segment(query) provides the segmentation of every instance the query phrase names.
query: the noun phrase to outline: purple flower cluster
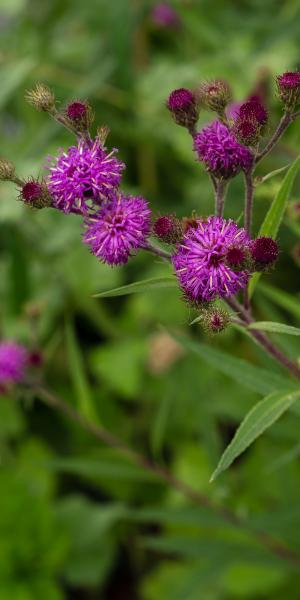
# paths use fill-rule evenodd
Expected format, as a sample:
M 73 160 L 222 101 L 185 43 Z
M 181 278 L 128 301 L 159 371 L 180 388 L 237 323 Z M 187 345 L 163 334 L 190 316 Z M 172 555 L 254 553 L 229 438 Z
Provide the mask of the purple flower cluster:
M 91 252 L 105 262 L 111 265 L 117 265 L 127 262 L 131 252 L 144 246 L 148 235 L 150 234 L 151 225 L 150 218 L 151 212 L 146 201 L 142 197 L 125 196 L 118 193 L 115 197 L 103 204 L 99 211 L 86 220 L 86 231 L 84 235 L 84 242 L 90 246 Z
M 200 161 L 204 162 L 207 170 L 217 177 L 221 177 L 227 179 L 233 177 L 242 170 L 247 170 L 251 165 L 253 160 L 253 156 L 249 150 L 238 142 L 232 131 L 225 125 L 218 120 L 216 120 L 201 130 L 194 138 L 194 148 Z
M 29 359 L 28 353 L 25 347 L 13 341 L 0 341 L 0 390 L 5 391 L 11 384 L 20 383 L 24 378 Z
M 220 217 L 212 216 L 205 220 L 197 220 L 197 228 L 189 228 L 172 259 L 173 264 L 182 290 L 189 301 L 197 303 L 207 302 L 219 297 L 229 297 L 246 287 L 249 277 L 247 270 L 242 269 L 238 271 L 232 269 L 226 261 L 227 253 L 234 248 L 240 248 L 244 251 L 250 248 L 250 240 L 245 230 L 239 227 L 231 220 L 226 220 Z
M 126 166 L 114 156 L 114 151 L 107 154 L 103 146 L 97 137 L 91 145 L 80 139 L 78 146 L 71 146 L 67 152 L 61 153 L 58 157 L 54 159 L 54 164 L 49 168 L 50 172 L 47 182 L 49 190 L 53 197 L 54 201 L 54 206 L 66 213 L 78 210 L 85 214 L 89 211 L 89 202 L 100 205 L 102 201 L 112 194 L 120 182 L 122 171 Z

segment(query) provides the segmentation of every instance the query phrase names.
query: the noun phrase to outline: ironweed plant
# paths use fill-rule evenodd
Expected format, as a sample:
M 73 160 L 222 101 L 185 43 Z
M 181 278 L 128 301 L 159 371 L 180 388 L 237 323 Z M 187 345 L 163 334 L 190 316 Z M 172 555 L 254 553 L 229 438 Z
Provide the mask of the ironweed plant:
M 126 195 L 122 190 L 122 176 L 125 166 L 115 149 L 107 150 L 108 127 L 100 126 L 93 138 L 90 131 L 94 118 L 93 110 L 87 101 L 77 100 L 58 110 L 55 95 L 46 85 L 40 84 L 26 94 L 27 101 L 38 110 L 46 112 L 76 137 L 76 143 L 54 157 L 48 157 L 45 177 L 20 179 L 12 162 L 5 159 L 0 160 L 0 179 L 17 184 L 20 202 L 33 209 L 55 209 L 68 215 L 73 213 L 83 220 L 82 242 L 87 245 L 95 258 L 113 267 L 126 264 L 139 250 L 144 250 L 161 259 L 166 269 L 166 276 L 132 283 L 97 296 L 118 296 L 158 287 L 176 288 L 195 315 L 191 325 L 199 326 L 212 335 L 234 326 L 252 338 L 286 370 L 286 377 L 273 376 L 279 387 L 255 405 L 244 419 L 222 456 L 212 476 L 212 481 L 223 471 L 261 434 L 292 406 L 296 410 L 299 394 L 300 367 L 269 336 L 269 332 L 300 336 L 300 329 L 281 323 L 255 320 L 252 299 L 259 278 L 274 269 L 280 250 L 276 238 L 288 201 L 293 182 L 300 164 L 297 158 L 285 175 L 279 192 L 272 203 L 256 237 L 252 233 L 255 190 L 267 179 L 278 174 L 278 170 L 256 177 L 256 167 L 273 149 L 289 126 L 300 116 L 300 72 L 286 72 L 276 78 L 277 92 L 283 107 L 283 114 L 274 132 L 268 137 L 268 109 L 259 95 L 252 95 L 242 103 L 234 103 L 229 84 L 222 80 L 206 81 L 193 90 L 183 88 L 172 91 L 166 103 L 168 111 L 176 124 L 186 129 L 191 138 L 191 151 L 203 165 L 211 181 L 215 207 L 207 218 L 200 215 L 198 207 L 191 215 L 180 218 L 174 213 L 154 216 L 147 200 L 140 196 Z M 221 506 L 175 477 L 168 469 L 136 452 L 104 428 L 85 417 L 50 391 L 34 372 L 41 358 L 13 341 L 3 341 L 0 345 L 0 390 L 25 390 L 66 415 L 98 439 L 127 456 L 141 467 L 180 492 L 195 503 L 212 510 L 224 521 L 247 530 L 273 554 L 290 564 L 300 567 L 300 555 L 284 543 L 260 529 L 254 528 L 232 510 Z M 230 207 L 230 182 L 241 172 L 244 179 L 245 195 L 243 211 L 238 221 L 223 217 L 225 204 Z M 199 131 L 197 127 L 200 111 L 213 111 L 215 119 Z M 194 341 L 177 338 L 179 342 L 193 349 Z M 240 378 L 247 377 L 241 361 Z

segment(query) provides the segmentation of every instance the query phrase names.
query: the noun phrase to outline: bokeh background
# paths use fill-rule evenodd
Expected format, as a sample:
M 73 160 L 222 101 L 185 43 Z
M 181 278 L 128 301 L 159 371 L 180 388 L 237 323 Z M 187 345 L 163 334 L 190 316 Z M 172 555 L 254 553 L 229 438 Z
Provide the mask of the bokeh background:
M 189 329 L 191 314 L 175 289 L 164 289 L 125 297 L 95 300 L 92 294 L 147 277 L 168 274 L 168 266 L 142 252 L 125 267 L 112 269 L 97 262 L 81 242 L 82 226 L 77 216 L 65 216 L 52 210 L 32 211 L 16 201 L 15 185 L 3 184 L 0 188 L 0 334 L 42 349 L 47 385 L 88 417 L 108 428 L 141 452 L 168 466 L 177 477 L 285 540 L 290 546 L 300 549 L 300 472 L 299 417 L 289 413 L 212 485 L 209 477 L 241 418 L 261 396 L 255 383 L 238 381 L 220 371 L 221 357 L 210 364 L 208 348 L 228 353 L 268 369 L 275 365 L 247 338 L 234 329 L 210 340 L 197 328 Z M 221 76 L 229 80 L 238 101 L 259 90 L 270 110 L 270 130 L 282 112 L 275 93 L 274 76 L 284 70 L 300 68 L 300 8 L 298 0 L 175 0 L 169 4 L 177 14 L 174 23 L 160 23 L 152 16 L 155 2 L 140 0 L 0 0 L 0 154 L 14 161 L 21 177 L 42 174 L 47 156 L 72 143 L 72 136 L 24 102 L 24 91 L 41 80 L 53 88 L 62 106 L 71 99 L 88 97 L 95 110 L 97 125 L 110 125 L 109 146 L 116 147 L 127 166 L 123 182 L 127 191 L 141 193 L 150 201 L 155 214 L 177 211 L 178 215 L 209 214 L 213 201 L 209 180 L 193 155 L 189 134 L 172 122 L 164 103 L 173 88 L 198 85 L 202 79 Z M 0 600 L 166 600 L 299 599 L 300 574 L 262 551 L 247 533 L 224 524 L 212 513 L 195 506 L 46 407 L 29 397 L 0 399 Z M 281 254 L 278 267 L 258 288 L 255 303 L 258 317 L 300 325 L 299 268 L 295 256 L 300 230 L 298 221 L 289 211 L 280 232 Z M 299 126 L 294 124 L 275 152 L 261 165 L 261 174 L 288 164 L 299 154 Z M 257 188 L 255 218 L 256 231 L 280 183 L 281 174 Z M 231 186 L 225 214 L 238 218 L 242 210 L 242 181 L 238 178 Z M 200 355 L 192 355 L 176 343 L 170 333 L 187 331 L 201 342 Z M 295 359 L 300 355 L 297 338 L 279 338 L 280 343 Z M 294 186 L 293 201 L 298 199 L 300 180 Z M 212 118 L 209 113 L 202 113 L 200 124 Z

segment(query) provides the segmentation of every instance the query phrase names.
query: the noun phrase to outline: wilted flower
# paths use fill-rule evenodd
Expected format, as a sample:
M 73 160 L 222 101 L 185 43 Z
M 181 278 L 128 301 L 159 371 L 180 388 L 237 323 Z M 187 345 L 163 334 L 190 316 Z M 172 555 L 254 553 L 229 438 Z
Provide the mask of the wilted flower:
M 88 212 L 88 204 L 90 201 L 98 205 L 105 199 L 110 196 L 115 189 L 120 183 L 122 171 L 126 166 L 114 156 L 114 151 L 107 153 L 97 137 L 91 146 L 81 139 L 77 146 L 70 147 L 68 151 L 64 152 L 54 159 L 54 165 L 49 167 L 50 173 L 47 179 L 49 189 L 54 198 L 54 206 L 66 213 L 70 213 L 74 209 L 78 209 L 83 213 Z
M 10 161 L 9 160 L 0 158 L 0 180 L 6 181 L 13 181 L 15 177 L 15 168 L 14 164 Z
M 44 84 L 38 83 L 35 88 L 27 91 L 25 95 L 25 99 L 35 108 L 39 111 L 45 111 L 45 112 L 53 110 L 55 107 L 55 95 L 49 87 Z
M 246 286 L 249 278 L 249 272 L 241 268 L 239 271 L 231 269 L 226 259 L 228 250 L 234 248 L 249 249 L 250 240 L 245 230 L 237 226 L 235 222 L 211 215 L 207 220 L 197 220 L 197 228 L 189 228 L 184 237 L 182 243 L 178 245 L 177 251 L 172 260 L 180 284 L 186 296 L 191 302 L 200 303 L 210 301 L 218 297 L 230 297 Z
M 251 165 L 253 161 L 253 156 L 249 149 L 240 144 L 230 129 L 218 120 L 216 120 L 201 130 L 194 138 L 194 149 L 197 153 L 199 160 L 204 162 L 208 171 L 212 173 L 217 177 L 221 177 L 227 179 L 234 176 L 242 170 L 247 170 Z
M 214 81 L 209 81 L 202 84 L 201 85 L 198 92 L 200 101 L 208 108 L 219 113 L 223 113 L 231 98 L 231 91 L 229 86 L 227 82 L 223 80 L 212 80 Z
M 123 264 L 127 262 L 131 252 L 136 250 L 144 246 L 151 229 L 151 224 L 150 217 L 151 213 L 147 201 L 140 197 L 126 196 L 119 194 L 109 201 L 105 203 L 96 214 L 86 220 L 86 231 L 84 235 L 84 242 L 90 246 L 91 252 L 101 259 L 102 261 L 111 265 Z
M 10 385 L 22 382 L 26 372 L 26 368 L 28 364 L 28 353 L 25 347 L 13 341 L 0 341 L 0 390 L 5 391 Z

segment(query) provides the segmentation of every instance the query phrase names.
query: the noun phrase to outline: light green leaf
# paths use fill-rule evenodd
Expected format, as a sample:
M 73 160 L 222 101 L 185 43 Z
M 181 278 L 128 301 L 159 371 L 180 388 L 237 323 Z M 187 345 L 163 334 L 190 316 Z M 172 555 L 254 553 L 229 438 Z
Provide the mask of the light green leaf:
M 277 392 L 268 396 L 255 405 L 245 417 L 235 434 L 231 442 L 225 450 L 221 458 L 217 467 L 211 477 L 211 481 L 214 481 L 220 473 L 227 469 L 240 454 L 247 448 L 269 427 L 300 397 L 300 390 L 292 392 Z
M 283 218 L 287 203 L 289 199 L 293 184 L 297 173 L 300 167 L 300 156 L 298 156 L 296 160 L 293 162 L 285 176 L 273 202 L 272 203 L 262 224 L 259 232 L 258 237 L 266 236 L 275 239 L 277 235 L 279 228 Z M 257 284 L 261 276 L 261 273 L 255 273 L 250 281 L 249 290 L 250 295 L 251 297 Z
M 280 390 L 285 390 L 289 389 L 294 390 L 297 385 L 295 382 L 276 373 L 252 364 L 244 360 L 228 354 L 223 351 L 202 343 L 198 343 L 186 337 L 175 335 L 175 339 L 187 349 L 200 357 L 209 364 L 230 377 L 242 385 L 254 391 L 265 395 Z
M 101 292 L 92 297 L 99 298 L 120 296 L 148 291 L 152 289 L 163 288 L 170 288 L 177 287 L 177 284 L 175 278 L 168 276 L 170 277 L 158 277 L 147 279 L 130 284 L 107 291 Z
M 256 186 L 259 185 L 276 176 L 287 169 L 290 165 L 289 164 L 285 166 L 272 171 L 262 177 L 256 177 L 254 182 Z
M 247 329 L 254 329 L 261 330 L 273 333 L 280 333 L 289 335 L 300 336 L 300 329 L 295 327 L 286 325 L 281 323 L 278 323 L 270 321 L 262 321 L 260 322 L 256 322 L 249 325 Z
M 69 366 L 72 382 L 77 401 L 77 405 L 81 414 L 90 419 L 99 421 L 93 402 L 92 392 L 89 384 L 81 351 L 75 332 L 73 324 L 69 319 L 66 324 L 66 343 Z

